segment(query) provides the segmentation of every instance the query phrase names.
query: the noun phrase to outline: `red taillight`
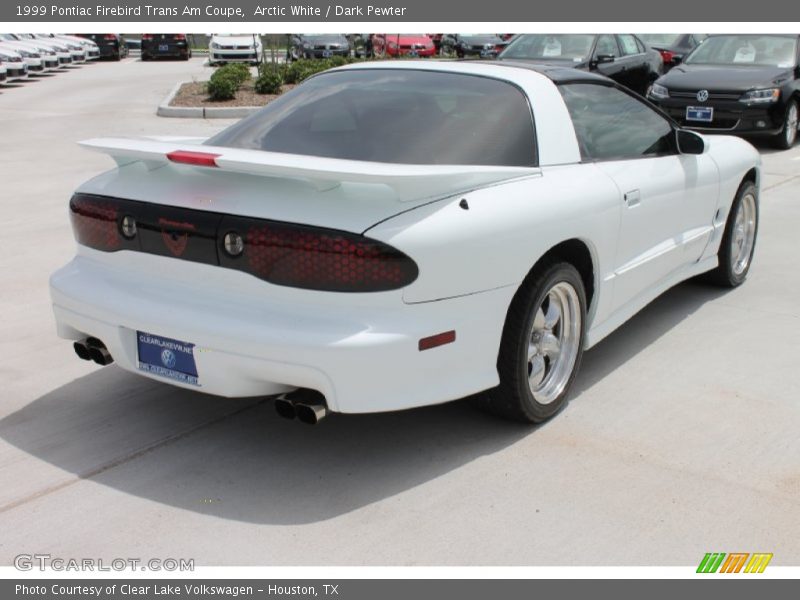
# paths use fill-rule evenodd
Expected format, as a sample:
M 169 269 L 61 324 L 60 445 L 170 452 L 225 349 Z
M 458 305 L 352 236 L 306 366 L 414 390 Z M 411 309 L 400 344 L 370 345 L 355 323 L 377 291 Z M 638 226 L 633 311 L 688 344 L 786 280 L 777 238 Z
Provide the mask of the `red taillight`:
M 114 201 L 95 197 L 90 197 L 75 195 L 70 202 L 70 210 L 73 230 L 75 238 L 80 244 L 97 249 L 107 251 L 113 251 L 118 249 L 122 243 L 122 239 L 118 224 L 118 207 Z
M 153 34 L 142 34 L 140 38 L 144 41 L 149 41 L 153 39 Z
M 419 351 L 429 350 L 430 349 L 454 342 L 456 338 L 456 334 L 455 330 L 451 330 L 421 339 L 420 338 L 418 346 Z
M 166 155 L 169 160 L 173 162 L 198 166 L 217 167 L 215 159 L 220 156 L 219 154 L 191 151 L 180 150 L 171 152 Z
M 244 270 L 273 284 L 308 289 L 344 292 L 372 292 L 393 290 L 406 286 L 416 279 L 418 272 L 416 264 L 403 253 L 381 242 L 355 234 L 294 224 L 231 218 L 224 221 L 218 238 L 238 229 L 244 239 L 244 250 L 240 257 L 221 256 L 221 264 Z
M 675 55 L 676 54 L 672 52 L 667 50 L 661 50 L 659 51 L 662 57 L 664 64 L 671 64 L 674 59 Z
M 184 40 L 186 39 L 186 35 L 184 34 L 175 34 L 174 37 L 175 40 Z
M 103 38 L 104 40 L 113 41 L 117 39 L 115 35 L 113 34 L 104 34 Z

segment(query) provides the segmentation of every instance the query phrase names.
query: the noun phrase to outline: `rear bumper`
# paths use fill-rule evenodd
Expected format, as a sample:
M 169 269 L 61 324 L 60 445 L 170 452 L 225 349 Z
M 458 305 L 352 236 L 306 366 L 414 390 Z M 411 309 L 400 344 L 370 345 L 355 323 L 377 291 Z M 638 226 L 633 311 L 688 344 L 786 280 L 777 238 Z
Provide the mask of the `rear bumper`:
M 50 286 L 59 336 L 74 340 L 89 336 L 103 340 L 119 367 L 163 382 L 226 397 L 273 395 L 299 386 L 324 393 L 331 411 L 354 413 L 389 411 L 445 402 L 493 387 L 498 383 L 496 360 L 504 318 L 514 290 L 505 288 L 432 303 L 403 304 L 401 292 L 353 295 L 298 291 L 273 286 L 240 272 L 163 257 L 124 252 L 125 270 L 114 265 L 103 253 L 82 249 L 80 255 L 52 276 Z M 194 344 L 200 387 L 168 380 L 138 370 L 136 331 L 142 331 Z M 456 342 L 421 352 L 418 347 L 420 338 L 455 329 Z
M 161 44 L 156 43 L 152 44 L 148 44 L 142 47 L 142 54 L 153 58 L 170 57 L 186 57 L 189 53 L 189 48 L 185 43 L 177 44 Z M 167 48 L 162 50 L 160 46 L 167 45 Z

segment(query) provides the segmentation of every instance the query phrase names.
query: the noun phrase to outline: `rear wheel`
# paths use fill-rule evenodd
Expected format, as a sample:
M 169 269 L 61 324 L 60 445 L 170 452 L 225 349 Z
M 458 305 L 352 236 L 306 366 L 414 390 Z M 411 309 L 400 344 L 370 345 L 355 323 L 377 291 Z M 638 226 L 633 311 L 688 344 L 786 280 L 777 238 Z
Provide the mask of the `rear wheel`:
M 586 300 L 584 285 L 579 273 L 571 264 L 564 262 L 549 262 L 536 268 L 518 291 L 509 309 L 498 356 L 498 371 L 501 385 L 479 397 L 478 402 L 491 412 L 510 419 L 531 423 L 543 422 L 553 416 L 565 405 L 569 391 L 581 363 L 585 330 Z
M 758 227 L 758 205 L 756 185 L 749 181 L 741 186 L 733 202 L 727 219 L 723 236 L 718 253 L 718 267 L 709 273 L 709 279 L 714 283 L 727 287 L 735 287 L 743 283 L 747 276 L 751 263 L 754 251 Z
M 800 109 L 797 100 L 791 100 L 787 108 L 782 132 L 775 137 L 775 145 L 780 149 L 788 149 L 792 148 L 796 141 L 798 133 L 798 127 L 800 123 Z

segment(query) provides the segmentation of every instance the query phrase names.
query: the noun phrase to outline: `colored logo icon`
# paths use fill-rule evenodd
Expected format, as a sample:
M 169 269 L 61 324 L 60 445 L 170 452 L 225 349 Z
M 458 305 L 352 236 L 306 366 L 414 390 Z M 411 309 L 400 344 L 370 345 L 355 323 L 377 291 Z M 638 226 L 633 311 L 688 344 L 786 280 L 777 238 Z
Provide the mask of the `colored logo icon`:
M 773 553 L 706 553 L 696 570 L 697 573 L 763 573 L 773 557 Z

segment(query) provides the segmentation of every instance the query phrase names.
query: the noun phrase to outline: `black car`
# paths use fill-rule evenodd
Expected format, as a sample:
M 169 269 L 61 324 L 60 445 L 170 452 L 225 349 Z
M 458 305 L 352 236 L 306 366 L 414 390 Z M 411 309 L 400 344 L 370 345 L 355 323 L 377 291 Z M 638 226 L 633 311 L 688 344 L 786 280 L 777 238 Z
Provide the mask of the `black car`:
M 458 58 L 463 58 L 471 56 L 476 56 L 482 58 L 495 58 L 506 47 L 507 42 L 501 38 L 498 34 L 443 34 L 440 41 L 440 51 L 444 53 L 455 53 Z
M 707 132 L 771 136 L 778 148 L 789 149 L 797 139 L 800 96 L 800 37 L 796 34 L 736 34 L 710 36 L 681 63 L 655 82 L 648 94 L 648 98 L 683 126 Z
M 677 64 L 706 38 L 707 34 L 639 34 L 638 37 L 646 44 L 656 50 L 661 54 L 663 60 L 665 72 Z
M 109 58 L 113 60 L 118 61 L 128 56 L 128 46 L 120 34 L 96 34 L 76 34 L 75 35 L 94 41 L 98 46 L 101 58 Z
M 633 34 L 523 34 L 514 38 L 499 56 L 498 60 L 519 60 L 570 67 L 594 72 L 607 76 L 643 96 L 650 86 L 663 72 L 663 62 L 659 53 L 646 45 Z
M 301 58 L 329 58 L 335 56 L 341 56 L 348 57 L 351 53 L 351 46 L 350 42 L 344 34 L 291 34 L 287 51 L 287 60 L 297 60 Z
M 191 48 L 188 42 L 186 34 L 142 34 L 141 39 L 141 60 L 146 61 L 161 57 L 178 58 L 184 60 L 188 60 L 191 56 Z

